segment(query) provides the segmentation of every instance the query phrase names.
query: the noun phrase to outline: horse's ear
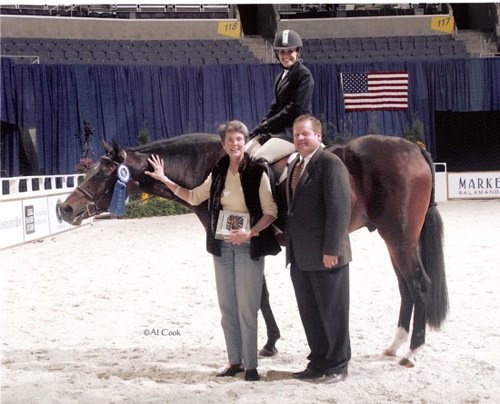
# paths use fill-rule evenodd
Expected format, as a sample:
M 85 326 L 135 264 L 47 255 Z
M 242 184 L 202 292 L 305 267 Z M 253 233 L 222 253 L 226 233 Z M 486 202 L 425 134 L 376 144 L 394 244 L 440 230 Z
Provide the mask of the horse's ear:
M 101 141 L 104 149 L 106 153 L 106 155 L 108 155 L 112 154 L 113 150 L 113 147 L 102 138 Z
M 119 146 L 115 139 L 113 140 L 112 155 L 112 159 L 117 162 L 119 163 L 123 163 L 125 159 L 126 155 L 125 151 L 119 147 Z
M 120 163 L 123 163 L 125 160 L 126 156 L 126 152 L 122 149 L 118 149 L 118 151 L 116 155 L 116 161 Z
M 107 157 L 111 158 L 111 159 L 120 163 L 124 161 L 125 157 L 125 152 L 121 149 L 119 147 L 116 141 L 114 139 L 112 146 L 103 139 L 101 139 L 103 147 L 104 147 L 106 154 Z

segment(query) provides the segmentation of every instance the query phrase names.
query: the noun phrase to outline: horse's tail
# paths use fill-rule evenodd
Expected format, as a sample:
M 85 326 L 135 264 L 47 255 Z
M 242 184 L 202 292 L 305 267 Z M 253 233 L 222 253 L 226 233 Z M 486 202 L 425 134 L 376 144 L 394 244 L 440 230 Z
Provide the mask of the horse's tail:
M 435 177 L 434 166 L 430 156 L 424 149 L 422 153 L 430 167 L 432 172 L 432 189 L 430 202 L 419 241 L 420 255 L 423 265 L 431 281 L 429 293 L 427 315 L 427 322 L 430 327 L 438 329 L 445 319 L 449 308 L 443 249 L 443 224 L 442 219 L 435 202 Z

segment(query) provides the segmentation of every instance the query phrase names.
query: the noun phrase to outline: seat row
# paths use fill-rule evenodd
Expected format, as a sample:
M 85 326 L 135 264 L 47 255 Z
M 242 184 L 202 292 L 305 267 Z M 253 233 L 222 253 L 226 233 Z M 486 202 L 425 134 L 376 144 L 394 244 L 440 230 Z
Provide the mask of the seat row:
M 110 48 L 150 49 L 192 48 L 196 49 L 203 48 L 238 48 L 244 46 L 237 40 L 229 40 L 223 39 L 211 40 L 207 39 L 191 40 L 102 40 L 80 39 L 33 38 L 5 38 L 0 38 L 1 42 L 1 46 L 10 49 L 51 49 L 55 48 L 64 50 L 69 49 L 86 49 L 90 50 L 99 49 L 104 50 Z
M 377 50 L 392 49 L 422 48 L 435 46 L 456 41 L 451 35 L 427 35 L 425 36 L 382 37 L 352 38 L 334 38 L 312 39 L 305 39 L 304 44 L 305 50 L 310 49 L 314 51 L 319 50 L 329 50 L 333 49 L 346 50 L 357 50 L 361 49 L 368 50 L 379 49 Z
M 304 45 L 303 56 L 306 61 L 326 61 L 331 62 L 332 59 L 357 59 L 372 60 L 409 58 L 442 57 L 444 58 L 455 57 L 459 58 L 470 57 L 463 41 L 456 40 L 449 36 L 436 36 L 430 37 L 405 37 L 359 38 L 347 39 L 343 38 L 337 39 L 306 40 Z

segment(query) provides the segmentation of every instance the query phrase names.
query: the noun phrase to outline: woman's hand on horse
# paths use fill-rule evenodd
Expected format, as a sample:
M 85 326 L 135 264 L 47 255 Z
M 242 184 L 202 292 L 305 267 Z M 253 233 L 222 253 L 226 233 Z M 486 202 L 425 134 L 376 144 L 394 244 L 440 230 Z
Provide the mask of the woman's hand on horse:
M 157 180 L 168 180 L 164 173 L 164 160 L 162 159 L 157 155 L 151 155 L 151 157 L 148 157 L 148 161 L 151 165 L 153 167 L 153 171 L 145 171 L 145 174 Z

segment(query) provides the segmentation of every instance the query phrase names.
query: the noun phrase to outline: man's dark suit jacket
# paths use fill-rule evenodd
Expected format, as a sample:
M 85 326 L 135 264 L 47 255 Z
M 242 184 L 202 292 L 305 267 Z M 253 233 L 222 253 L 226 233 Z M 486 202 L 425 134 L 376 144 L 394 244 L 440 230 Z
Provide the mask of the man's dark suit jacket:
M 287 193 L 288 211 L 286 237 L 286 243 L 287 263 L 294 261 L 301 270 L 310 271 L 327 270 L 323 265 L 323 254 L 336 255 L 339 259 L 337 267 L 343 266 L 351 261 L 351 251 L 348 233 L 347 229 L 350 221 L 351 211 L 351 202 L 349 176 L 348 170 L 342 161 L 335 155 L 320 148 L 315 153 L 305 168 L 293 196 L 290 189 L 291 175 L 299 159 L 294 160 L 290 166 L 287 181 Z

